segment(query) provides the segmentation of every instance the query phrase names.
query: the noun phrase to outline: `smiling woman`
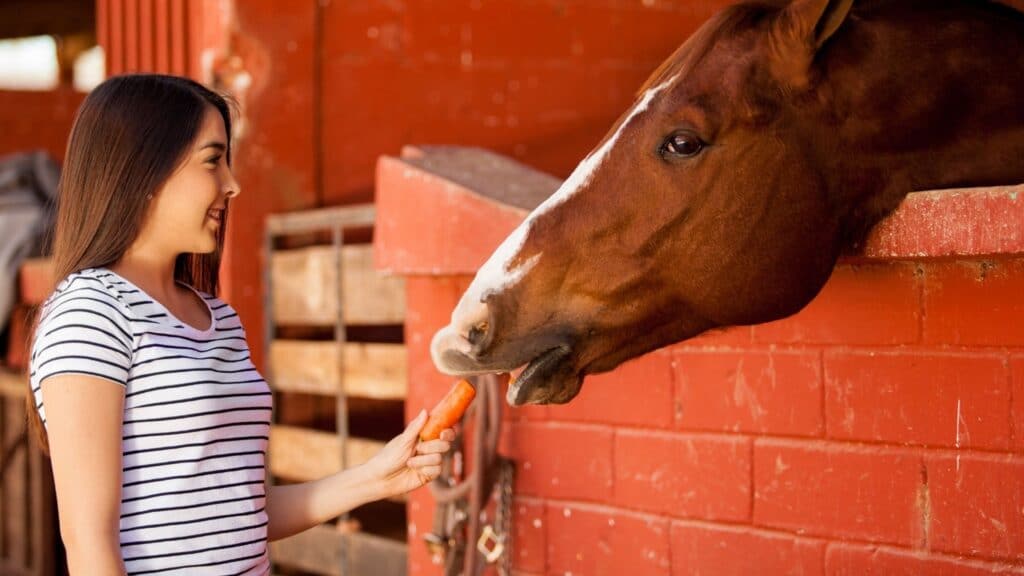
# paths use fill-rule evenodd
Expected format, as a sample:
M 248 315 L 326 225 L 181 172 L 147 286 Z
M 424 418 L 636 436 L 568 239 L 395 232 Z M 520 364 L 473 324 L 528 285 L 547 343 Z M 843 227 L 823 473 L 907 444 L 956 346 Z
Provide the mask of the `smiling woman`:
M 216 295 L 229 204 L 240 192 L 231 169 L 231 113 L 225 98 L 190 80 L 160 75 L 131 75 L 108 79 L 85 99 L 72 130 L 58 193 L 58 213 L 53 259 L 58 286 L 41 308 L 30 360 L 30 414 L 51 455 L 61 528 L 71 573 L 138 574 L 175 570 L 190 574 L 268 574 L 267 541 L 293 535 L 365 503 L 416 489 L 440 474 L 441 453 L 449 449 L 452 430 L 442 430 L 439 438 L 417 443 L 425 411 L 366 464 L 305 484 L 266 487 L 266 461 L 272 393 L 252 362 L 239 315 Z

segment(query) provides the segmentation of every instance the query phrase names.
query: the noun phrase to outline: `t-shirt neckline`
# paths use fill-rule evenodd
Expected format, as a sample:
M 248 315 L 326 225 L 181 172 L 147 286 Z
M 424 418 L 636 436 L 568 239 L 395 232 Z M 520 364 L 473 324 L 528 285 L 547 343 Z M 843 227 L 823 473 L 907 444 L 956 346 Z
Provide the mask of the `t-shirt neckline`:
M 108 268 L 102 269 L 109 273 L 133 289 L 137 290 L 142 295 L 162 310 L 170 321 L 178 325 L 174 327 L 180 327 L 189 332 L 200 335 L 208 335 L 214 332 L 216 325 L 216 318 L 214 312 L 206 299 L 195 289 L 186 283 L 176 281 L 177 284 L 190 290 L 203 304 L 206 309 L 209 320 L 209 324 L 207 328 L 203 329 L 198 328 L 180 319 L 174 314 L 161 302 L 152 296 L 147 292 L 126 278 Z

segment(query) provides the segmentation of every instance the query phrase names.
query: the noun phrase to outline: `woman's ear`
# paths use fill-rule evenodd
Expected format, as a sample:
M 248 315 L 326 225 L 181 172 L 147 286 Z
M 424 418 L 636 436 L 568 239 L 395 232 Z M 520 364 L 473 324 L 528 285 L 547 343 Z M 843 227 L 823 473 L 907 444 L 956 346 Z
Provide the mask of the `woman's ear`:
M 812 69 L 815 56 L 828 39 L 839 29 L 848 16 L 854 0 L 793 0 L 788 6 L 781 10 L 772 24 L 769 37 L 772 73 L 779 82 L 793 91 L 800 91 L 810 86 L 813 78 Z

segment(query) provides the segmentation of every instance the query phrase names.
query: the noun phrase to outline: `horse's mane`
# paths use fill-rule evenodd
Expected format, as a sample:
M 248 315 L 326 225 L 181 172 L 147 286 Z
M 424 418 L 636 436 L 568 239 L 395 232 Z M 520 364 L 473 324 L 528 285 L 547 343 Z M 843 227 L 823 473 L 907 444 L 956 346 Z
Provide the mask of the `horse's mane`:
M 653 72 L 637 93 L 637 97 L 672 76 L 689 69 L 702 59 L 720 37 L 749 29 L 768 16 L 778 12 L 787 3 L 759 1 L 738 4 L 727 7 L 710 19 L 701 27 Z

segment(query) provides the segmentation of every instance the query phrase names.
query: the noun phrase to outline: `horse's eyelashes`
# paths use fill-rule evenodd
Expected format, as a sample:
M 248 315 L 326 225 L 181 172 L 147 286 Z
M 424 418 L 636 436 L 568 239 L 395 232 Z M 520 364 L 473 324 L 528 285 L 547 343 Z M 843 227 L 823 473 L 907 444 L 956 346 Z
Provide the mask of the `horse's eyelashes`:
M 703 150 L 705 143 L 697 135 L 687 131 L 682 131 L 671 134 L 664 142 L 660 150 L 664 156 L 677 157 L 691 157 L 697 155 Z

